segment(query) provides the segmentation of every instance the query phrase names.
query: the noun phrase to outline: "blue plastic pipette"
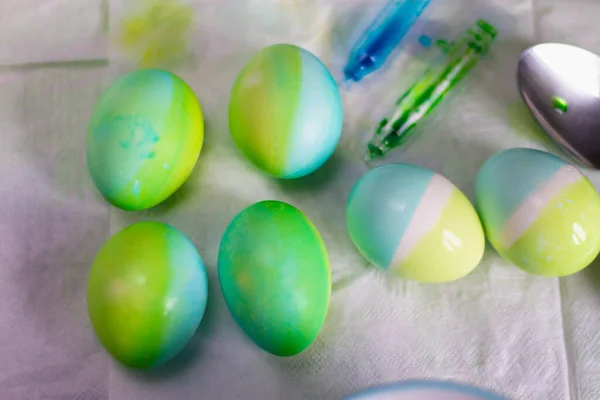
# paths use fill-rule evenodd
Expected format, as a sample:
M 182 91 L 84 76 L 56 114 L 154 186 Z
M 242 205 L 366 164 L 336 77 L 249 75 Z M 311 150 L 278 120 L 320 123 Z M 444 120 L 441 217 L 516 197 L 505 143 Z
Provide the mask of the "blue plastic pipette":
M 431 0 L 392 0 L 382 11 L 351 50 L 349 60 L 344 70 L 345 80 L 357 82 L 381 67 L 428 5 Z

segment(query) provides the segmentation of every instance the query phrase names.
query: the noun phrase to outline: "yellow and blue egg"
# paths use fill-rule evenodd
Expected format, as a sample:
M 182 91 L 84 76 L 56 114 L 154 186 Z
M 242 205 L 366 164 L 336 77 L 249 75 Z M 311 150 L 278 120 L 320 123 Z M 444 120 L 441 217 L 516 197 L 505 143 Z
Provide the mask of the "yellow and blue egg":
M 203 317 L 207 301 L 208 288 L 206 270 L 200 255 L 194 245 L 183 233 L 165 224 L 154 222 L 141 222 L 125 228 L 111 237 L 98 252 L 89 274 L 87 289 L 87 301 L 89 316 L 96 335 L 103 346 L 116 360 L 129 367 L 145 369 L 163 364 L 179 353 L 194 335 Z
M 203 115 L 199 102 L 190 87 L 181 79 L 170 72 L 154 69 L 143 69 L 126 74 L 116 82 L 102 95 L 93 112 L 87 138 L 87 155 L 88 169 L 95 184 L 104 197 L 116 207 L 132 211 L 146 209 L 161 203 L 180 187 L 190 175 L 200 154 L 204 138 Z
M 576 168 L 554 155 L 533 149 L 516 148 L 503 151 L 491 157 L 480 170 L 476 183 L 476 205 L 481 217 L 488 239 L 501 256 L 529 273 L 550 277 L 566 276 L 584 269 L 595 259 L 600 251 L 600 198 L 590 181 Z
M 318 58 L 311 53 L 297 46 L 286 44 L 280 44 L 267 47 L 255 54 L 239 74 L 231 92 L 229 112 L 229 126 L 232 137 L 236 145 L 249 161 L 266 173 L 277 178 L 292 179 L 309 175 L 323 165 L 333 154 L 341 136 L 343 117 L 341 98 L 337 86 L 328 70 Z
M 462 192 L 446 178 L 427 169 L 409 164 L 391 164 L 376 168 L 365 175 L 356 183 L 349 196 L 346 211 L 347 225 L 350 237 L 363 256 L 374 265 L 407 279 L 430 283 L 453 281 L 470 273 L 480 263 L 485 247 L 485 239 L 481 223 L 473 206 Z

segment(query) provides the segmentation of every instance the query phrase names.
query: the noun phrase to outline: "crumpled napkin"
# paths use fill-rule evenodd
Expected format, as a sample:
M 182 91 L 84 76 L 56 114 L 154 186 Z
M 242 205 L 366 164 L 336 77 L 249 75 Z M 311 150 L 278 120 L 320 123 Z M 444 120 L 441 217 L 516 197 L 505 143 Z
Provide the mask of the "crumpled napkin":
M 249 165 L 236 149 L 228 133 L 227 110 L 230 87 L 249 57 L 263 46 L 283 41 L 298 44 L 317 54 L 336 75 L 344 58 L 335 45 L 335 37 L 349 32 L 349 16 L 360 8 L 374 14 L 385 0 L 220 0 L 189 1 L 195 15 L 186 56 L 171 68 L 190 84 L 200 99 L 206 118 L 206 142 L 196 169 L 184 187 L 162 205 L 142 213 L 128 213 L 109 207 L 96 191 L 86 171 L 84 151 L 87 120 L 102 88 L 123 72 L 136 68 L 139 58 L 110 41 L 110 66 L 61 66 L 0 71 L 0 337 L 3 353 L 0 365 L 0 392 L 8 399 L 56 398 L 109 399 L 335 399 L 373 385 L 413 378 L 449 379 L 491 389 L 515 400 L 600 399 L 599 263 L 579 274 L 562 280 L 533 277 L 506 263 L 489 247 L 480 267 L 463 280 L 443 285 L 426 285 L 398 280 L 368 265 L 349 240 L 345 226 L 344 203 L 353 184 L 370 168 L 362 160 L 362 139 L 427 62 L 412 56 L 398 57 L 381 73 L 350 91 L 342 90 L 345 115 L 344 135 L 335 156 L 314 175 L 298 181 L 276 181 L 265 176 Z M 130 371 L 111 361 L 95 339 L 86 316 L 85 291 L 87 272 L 96 252 L 109 235 L 138 220 L 165 221 L 187 234 L 202 253 L 209 275 L 209 300 L 206 315 L 196 336 L 177 359 L 154 371 Z M 298 357 L 280 359 L 262 352 L 242 334 L 226 308 L 220 291 L 216 267 L 219 242 L 227 224 L 243 207 L 264 199 L 279 199 L 297 206 L 315 223 L 329 250 L 333 280 L 332 300 L 326 323 L 316 343 Z M 455 94 L 432 115 L 408 151 L 390 154 L 388 162 L 414 162 L 448 176 L 472 199 L 474 178 L 483 162 L 496 151 L 515 146 L 532 146 L 564 156 L 538 129 L 519 99 L 514 77 L 518 52 L 539 41 L 565 41 L 600 53 L 600 41 L 593 33 L 600 5 L 590 1 L 529 0 L 491 0 L 486 3 L 504 10 L 517 22 Z M 75 54 L 58 50 L 87 45 L 89 38 L 102 37 L 101 1 L 85 0 L 46 1 L 15 0 L 0 2 L 0 65 L 49 62 Z M 441 7 L 430 16 L 459 31 L 476 1 L 437 0 Z M 110 39 L 114 38 L 127 9 L 120 0 L 110 0 Z M 600 173 L 584 170 L 599 189 Z M 35 9 L 43 4 L 49 12 L 43 20 Z
M 0 4 L 0 66 L 57 62 L 101 60 L 106 58 L 106 47 L 105 34 L 108 28 L 107 23 L 107 3 L 103 0 L 3 0 Z
M 577 300 L 577 289 L 586 274 L 558 281 L 530 276 L 505 262 L 489 247 L 480 268 L 466 278 L 446 285 L 425 285 L 401 281 L 374 269 L 356 252 L 346 233 L 344 209 L 346 198 L 354 182 L 370 168 L 361 160 L 364 138 L 426 63 L 420 57 L 399 56 L 382 72 L 355 89 L 342 92 L 345 110 L 344 136 L 334 157 L 318 173 L 298 181 L 277 181 L 263 176 L 242 158 L 227 133 L 227 110 L 229 91 L 236 76 L 251 55 L 265 45 L 281 42 L 297 43 L 318 55 L 336 75 L 346 59 L 335 40 L 352 30 L 339 22 L 351 20 L 352 11 L 361 8 L 373 15 L 385 2 L 351 1 L 249 1 L 195 2 L 199 40 L 192 49 L 194 62 L 173 68 L 196 90 L 206 114 L 206 144 L 193 177 L 174 198 L 152 210 L 135 215 L 112 210 L 112 231 L 142 219 L 169 222 L 189 235 L 200 250 L 208 269 L 211 288 L 207 316 L 188 351 L 172 364 L 148 374 L 132 373 L 117 367 L 112 370 L 110 392 L 115 398 L 158 399 L 170 396 L 181 398 L 263 398 L 334 399 L 369 386 L 409 378 L 433 378 L 454 380 L 492 389 L 515 399 L 568 399 L 577 385 L 585 392 L 585 375 L 576 375 L 572 356 L 579 353 L 572 337 L 582 330 L 574 324 L 581 317 L 566 314 L 565 305 Z M 229 221 L 245 206 L 262 199 L 277 199 L 289 202 L 305 212 L 319 228 L 330 253 L 333 277 L 333 295 L 327 321 L 319 338 L 305 353 L 290 359 L 275 358 L 260 351 L 241 332 L 228 313 L 220 293 L 216 268 L 218 244 Z M 496 1 L 482 7 L 509 16 L 510 21 L 498 20 L 504 29 L 502 39 L 462 86 L 427 123 L 408 151 L 391 154 L 386 162 L 412 162 L 433 169 L 454 181 L 472 200 L 474 179 L 482 163 L 495 152 L 514 146 L 532 146 L 563 154 L 545 138 L 522 107 L 514 79 L 518 53 L 539 39 L 538 27 L 565 23 L 547 16 L 552 2 L 514 0 Z M 482 4 L 476 1 L 451 2 L 441 0 L 427 17 L 458 34 L 479 16 L 473 8 Z M 122 60 L 112 68 L 120 73 L 133 66 Z M 599 184 L 598 174 L 586 171 Z

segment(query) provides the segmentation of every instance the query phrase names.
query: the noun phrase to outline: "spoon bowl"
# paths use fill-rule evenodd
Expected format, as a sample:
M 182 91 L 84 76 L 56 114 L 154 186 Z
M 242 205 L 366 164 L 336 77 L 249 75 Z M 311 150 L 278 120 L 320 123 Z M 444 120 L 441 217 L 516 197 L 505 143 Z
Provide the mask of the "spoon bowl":
M 525 103 L 537 121 L 549 136 L 574 158 L 586 166 L 600 170 L 600 57 L 586 50 L 570 45 L 554 43 L 546 43 L 531 47 L 521 54 L 518 65 L 517 80 L 519 91 Z

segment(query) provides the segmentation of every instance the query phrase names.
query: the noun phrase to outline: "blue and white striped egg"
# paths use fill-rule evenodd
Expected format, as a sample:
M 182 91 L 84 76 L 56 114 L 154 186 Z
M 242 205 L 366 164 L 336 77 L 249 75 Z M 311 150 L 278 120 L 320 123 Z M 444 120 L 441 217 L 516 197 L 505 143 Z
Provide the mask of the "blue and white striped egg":
M 407 279 L 430 283 L 453 281 L 470 273 L 479 263 L 484 253 L 485 241 L 482 226 L 473 206 L 462 192 L 446 178 L 427 169 L 409 164 L 392 164 L 379 167 L 366 174 L 355 185 L 347 201 L 346 215 L 349 234 L 354 244 L 364 257 L 374 265 Z
M 551 277 L 570 275 L 588 266 L 597 256 L 600 251 L 600 198 L 589 180 L 576 168 L 558 157 L 538 150 L 523 148 L 515 148 L 500 152 L 488 159 L 478 174 L 476 185 L 476 204 L 482 220 L 487 237 L 493 246 L 502 257 L 524 270 L 533 274 Z

